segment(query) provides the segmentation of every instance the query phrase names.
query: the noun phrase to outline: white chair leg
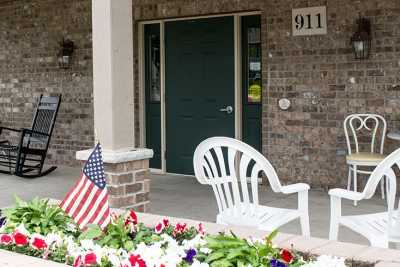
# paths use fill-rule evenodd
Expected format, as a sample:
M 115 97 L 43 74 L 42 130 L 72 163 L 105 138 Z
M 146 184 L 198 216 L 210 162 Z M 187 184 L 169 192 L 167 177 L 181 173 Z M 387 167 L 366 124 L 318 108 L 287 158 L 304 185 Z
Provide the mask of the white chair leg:
M 308 203 L 308 191 L 298 192 L 298 208 L 301 214 L 300 217 L 300 221 L 302 233 L 303 236 L 310 237 L 310 226 L 309 222 Z
M 381 195 L 382 199 L 385 199 L 385 178 L 381 179 L 380 183 L 381 187 Z
M 352 171 L 351 166 L 351 165 L 349 165 L 348 173 L 348 177 L 347 190 L 350 190 L 351 186 Z
M 357 178 L 357 165 L 353 165 L 353 182 L 354 192 L 357 192 L 357 181 L 358 183 Z M 357 201 L 354 201 L 354 206 L 357 206 Z
M 330 197 L 331 203 L 331 211 L 330 226 L 329 239 L 334 241 L 338 239 L 339 222 L 341 215 L 341 198 L 335 197 L 336 196 L 332 196 Z
M 390 184 L 389 186 L 389 181 L 387 177 L 385 176 L 384 180 L 386 185 L 386 196 L 387 198 L 389 193 L 390 187 L 389 189 Z M 400 206 L 399 207 L 400 209 Z
M 377 237 L 379 238 L 375 238 L 371 240 L 370 241 L 372 247 L 385 248 L 389 248 L 389 242 L 383 238 L 381 237 Z

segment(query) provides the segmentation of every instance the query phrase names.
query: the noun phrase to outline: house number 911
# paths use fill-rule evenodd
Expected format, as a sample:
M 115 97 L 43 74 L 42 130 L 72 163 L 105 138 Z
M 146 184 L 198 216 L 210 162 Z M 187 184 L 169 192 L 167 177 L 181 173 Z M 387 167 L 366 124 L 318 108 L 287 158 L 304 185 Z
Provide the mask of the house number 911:
M 296 9 L 292 9 L 292 27 L 294 36 L 308 35 L 327 34 L 326 15 L 326 9 L 325 5 L 320 7 L 316 7 Z

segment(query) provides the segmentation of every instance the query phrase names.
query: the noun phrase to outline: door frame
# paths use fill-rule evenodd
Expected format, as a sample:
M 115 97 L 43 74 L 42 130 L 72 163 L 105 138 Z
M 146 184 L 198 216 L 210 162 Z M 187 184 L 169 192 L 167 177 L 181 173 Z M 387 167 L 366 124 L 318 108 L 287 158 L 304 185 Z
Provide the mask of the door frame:
M 152 172 L 163 174 L 166 174 L 166 126 L 165 81 L 165 22 L 174 21 L 180 21 L 196 19 L 223 17 L 234 17 L 234 54 L 235 84 L 234 88 L 235 110 L 235 138 L 242 141 L 242 69 L 241 60 L 242 56 L 241 41 L 241 16 L 262 15 L 262 11 L 251 11 L 249 12 L 228 13 L 204 16 L 197 16 L 165 19 L 142 21 L 138 21 L 138 50 L 139 94 L 139 104 L 140 146 L 145 148 L 146 142 L 146 123 L 145 78 L 145 64 L 144 55 L 145 51 L 144 26 L 148 24 L 160 24 L 160 70 L 161 88 L 160 87 L 161 100 L 161 169 L 151 169 Z

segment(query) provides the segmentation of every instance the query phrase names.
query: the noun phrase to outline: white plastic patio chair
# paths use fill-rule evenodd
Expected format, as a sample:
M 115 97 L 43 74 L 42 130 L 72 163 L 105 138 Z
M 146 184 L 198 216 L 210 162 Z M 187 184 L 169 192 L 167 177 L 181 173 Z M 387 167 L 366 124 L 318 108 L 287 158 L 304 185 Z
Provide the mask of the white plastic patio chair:
M 367 183 L 363 192 L 356 192 L 343 189 L 333 189 L 329 191 L 331 202 L 331 217 L 329 238 L 332 240 L 337 240 L 338 236 L 339 225 L 345 226 L 360 234 L 368 239 L 372 246 L 387 248 L 390 242 L 400 242 L 400 221 L 399 210 L 395 211 L 396 191 L 396 174 L 392 168 L 396 165 L 399 167 L 400 161 L 400 149 L 397 149 L 379 164 L 372 173 Z M 364 199 L 369 199 L 373 196 L 380 181 L 386 177 L 388 183 L 387 192 L 387 211 L 380 213 L 358 215 L 342 216 L 341 203 L 342 198 L 355 201 L 360 201 Z
M 353 190 L 357 193 L 357 178 L 358 174 L 365 174 L 370 175 L 371 171 L 364 168 L 375 167 L 387 156 L 383 154 L 384 144 L 387 128 L 386 120 L 382 116 L 374 114 L 353 114 L 345 118 L 344 125 L 344 130 L 346 138 L 348 153 L 346 157 L 346 161 L 349 166 L 347 190 L 350 190 L 351 186 L 351 179 L 353 176 Z M 370 143 L 368 143 L 369 151 L 361 151 L 358 133 L 363 130 L 370 132 Z M 384 179 L 381 180 L 381 189 L 382 199 L 384 199 Z M 356 200 L 353 205 L 357 205 Z
M 213 137 L 204 141 L 196 148 L 193 161 L 195 174 L 198 181 L 202 184 L 206 184 L 211 185 L 215 195 L 219 211 L 216 220 L 218 224 L 256 227 L 261 230 L 272 231 L 289 222 L 299 217 L 303 236 L 310 236 L 309 218 L 308 211 L 308 195 L 309 185 L 302 183 L 282 186 L 274 169 L 268 160 L 260 153 L 249 145 L 234 139 L 225 137 Z M 259 175 L 263 172 L 267 177 L 272 189 L 276 193 L 290 194 L 298 193 L 298 209 L 291 209 L 277 208 L 259 205 L 258 184 Z

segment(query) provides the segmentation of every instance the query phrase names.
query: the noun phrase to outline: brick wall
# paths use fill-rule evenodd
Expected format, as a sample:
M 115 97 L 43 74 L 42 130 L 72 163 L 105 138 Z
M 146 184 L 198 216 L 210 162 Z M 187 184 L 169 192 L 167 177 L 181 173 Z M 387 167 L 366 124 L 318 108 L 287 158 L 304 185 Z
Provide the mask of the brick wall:
M 263 68 L 263 151 L 277 169 L 282 180 L 311 182 L 318 187 L 326 187 L 346 182 L 347 174 L 344 158 L 345 148 L 342 126 L 342 121 L 347 114 L 358 112 L 375 112 L 385 116 L 391 128 L 394 124 L 394 115 L 400 111 L 400 0 L 269 0 L 227 0 L 223 1 L 201 0 L 133 0 L 135 23 L 134 31 L 137 35 L 137 20 L 143 20 L 257 10 L 262 12 Z M 35 100 L 40 93 L 63 93 L 63 101 L 51 148 L 51 161 L 61 164 L 74 164 L 74 151 L 91 146 L 93 138 L 93 125 L 91 55 L 91 27 L 90 0 L 59 1 L 55 0 L 0 0 L 0 119 L 3 125 L 19 127 L 29 125 Z M 291 8 L 327 5 L 328 34 L 323 36 L 291 37 Z M 373 38 L 372 54 L 370 60 L 354 61 L 349 42 L 359 13 L 371 19 Z M 58 69 L 56 61 L 58 42 L 63 36 L 71 38 L 77 45 L 72 69 L 66 71 Z M 278 109 L 277 102 L 282 96 L 292 100 L 292 108 L 285 112 Z M 395 142 L 388 142 L 386 148 L 388 153 L 400 145 Z M 137 64 L 137 40 L 135 40 L 135 52 Z M 140 126 L 137 121 L 137 141 Z M 136 102 L 140 93 L 136 90 Z
M 49 162 L 65 165 L 76 165 L 74 152 L 93 145 L 92 67 L 91 36 L 91 2 L 87 0 L 70 0 L 66 1 L 52 0 L 0 0 L 0 117 L 1 125 L 15 128 L 29 127 L 31 123 L 35 104 L 40 94 L 57 94 L 62 93 L 63 98 L 50 149 Z M 64 37 L 73 40 L 76 46 L 72 68 L 67 70 L 59 69 L 57 61 L 57 54 L 60 47 L 58 43 Z
M 316 187 L 326 188 L 340 184 L 345 184 L 347 173 L 345 158 L 346 148 L 342 122 L 347 114 L 369 112 L 384 115 L 388 121 L 389 128 L 393 127 L 394 114 L 400 112 L 400 1 L 396 0 L 312 0 L 308 1 L 290 0 L 186 1 L 135 0 L 134 5 L 135 19 L 142 20 L 255 10 L 262 10 L 263 74 L 263 152 L 277 169 L 280 178 L 285 181 L 301 181 L 311 183 Z M 327 5 L 328 34 L 323 36 L 293 37 L 291 33 L 291 9 L 319 5 Z M 372 54 L 369 60 L 358 61 L 354 59 L 349 42 L 355 28 L 355 22 L 359 13 L 371 19 L 373 36 Z M 292 102 L 292 108 L 288 111 L 280 111 L 276 103 L 280 97 L 288 97 Z M 387 142 L 386 147 L 388 153 L 400 145 L 394 142 Z

